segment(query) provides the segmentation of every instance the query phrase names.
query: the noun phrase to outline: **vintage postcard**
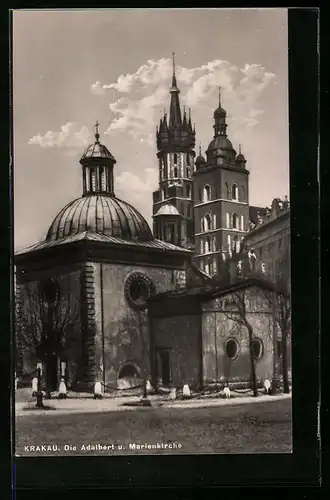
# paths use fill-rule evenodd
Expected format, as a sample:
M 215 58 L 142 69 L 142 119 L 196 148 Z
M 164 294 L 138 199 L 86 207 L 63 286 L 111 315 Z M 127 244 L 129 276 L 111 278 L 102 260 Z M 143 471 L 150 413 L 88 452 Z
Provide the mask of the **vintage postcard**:
M 292 453 L 291 412 L 291 317 L 288 79 L 288 26 L 286 9 L 118 10 L 14 10 L 12 32 L 14 200 L 15 392 L 15 453 L 17 457 L 189 454 Z

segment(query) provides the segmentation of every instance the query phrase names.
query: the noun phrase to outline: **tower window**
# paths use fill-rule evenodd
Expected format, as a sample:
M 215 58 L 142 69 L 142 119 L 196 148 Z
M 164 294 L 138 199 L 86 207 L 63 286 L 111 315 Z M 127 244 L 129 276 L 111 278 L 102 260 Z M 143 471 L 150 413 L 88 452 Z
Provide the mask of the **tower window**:
M 213 214 L 213 229 L 216 229 L 217 225 L 217 218 L 216 214 Z
M 183 216 L 184 218 L 185 213 L 184 209 L 184 205 L 182 202 L 180 205 L 180 212 Z
M 204 231 L 210 231 L 211 229 L 211 218 L 209 214 L 206 214 L 204 218 Z
M 205 265 L 205 272 L 206 274 L 210 274 L 209 271 L 209 265 L 207 262 Z
M 245 190 L 243 184 L 241 187 L 241 201 L 245 202 L 243 201 L 245 201 Z
M 212 251 L 215 252 L 216 252 L 216 239 L 215 235 L 212 239 Z
M 213 259 L 212 270 L 212 274 L 215 275 L 217 274 L 217 259 L 215 258 Z
M 189 153 L 187 153 L 186 156 L 186 162 L 188 166 L 190 164 L 190 160 Z
M 230 217 L 229 213 L 226 213 L 226 228 L 230 228 Z
M 190 178 L 190 168 L 188 165 L 186 168 L 186 178 Z
M 200 243 L 200 253 L 203 254 L 204 254 L 204 242 L 203 238 L 201 238 Z
M 191 187 L 189 183 L 186 188 L 187 198 L 189 198 L 190 200 L 191 196 Z
M 238 188 L 236 184 L 233 184 L 232 189 L 232 199 L 234 200 L 238 200 Z
M 204 232 L 204 218 L 201 218 L 201 232 Z
M 208 236 L 205 241 L 205 253 L 210 253 L 211 250 L 210 245 L 211 247 L 210 242 L 211 244 L 210 239 Z
M 227 237 L 227 240 L 228 250 L 231 249 L 231 237 L 230 233 Z
M 175 178 L 178 177 L 178 168 L 175 166 L 173 170 L 174 176 Z
M 200 262 L 200 268 L 203 272 L 204 270 L 204 262 L 202 259 Z
M 101 191 L 106 191 L 106 174 L 105 167 L 100 167 L 100 183 Z
M 204 187 L 203 194 L 203 201 L 206 202 L 210 201 L 210 193 L 211 195 L 210 187 L 211 186 L 207 185 Z
M 233 229 L 238 229 L 238 216 L 235 212 L 232 217 L 232 225 Z
M 177 153 L 174 153 L 174 164 L 177 164 L 178 156 L 177 158 Z
M 236 252 L 239 253 L 240 249 L 240 242 L 237 236 L 235 236 L 234 241 L 234 247 Z
M 241 230 L 244 231 L 244 217 L 245 216 L 241 215 Z
M 96 191 L 96 170 L 95 168 L 91 168 L 90 171 L 90 183 L 91 191 Z

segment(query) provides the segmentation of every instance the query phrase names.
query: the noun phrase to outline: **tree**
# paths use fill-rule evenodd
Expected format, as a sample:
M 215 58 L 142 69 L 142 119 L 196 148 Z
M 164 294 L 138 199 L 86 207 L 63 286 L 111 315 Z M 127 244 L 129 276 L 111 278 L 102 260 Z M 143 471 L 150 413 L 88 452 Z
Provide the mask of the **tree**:
M 289 279 L 290 267 L 289 255 L 287 251 L 278 261 L 277 270 L 275 278 L 276 294 L 276 319 L 282 334 L 282 341 L 281 343 L 283 387 L 284 393 L 290 393 L 288 371 L 288 363 L 289 359 L 288 350 L 288 344 L 291 327 L 291 297 Z
M 52 389 L 52 371 L 57 364 L 59 358 L 63 357 L 74 341 L 74 332 L 79 316 L 79 307 L 70 289 L 62 290 L 56 279 L 52 278 L 44 282 L 33 282 L 25 283 L 19 287 L 16 298 L 17 302 L 16 313 L 16 332 L 18 344 L 23 353 L 28 352 L 38 361 L 42 362 L 45 368 L 45 374 L 46 396 L 49 397 Z
M 253 327 L 248 319 L 247 302 L 248 304 L 246 289 L 245 289 L 232 292 L 227 296 L 226 301 L 227 307 L 225 307 L 225 314 L 227 318 L 232 320 L 237 323 L 242 327 L 247 329 L 248 333 L 249 345 L 250 370 L 251 382 L 251 387 L 253 392 L 253 396 L 256 397 L 258 396 L 258 391 L 257 382 L 253 344 L 254 334 Z

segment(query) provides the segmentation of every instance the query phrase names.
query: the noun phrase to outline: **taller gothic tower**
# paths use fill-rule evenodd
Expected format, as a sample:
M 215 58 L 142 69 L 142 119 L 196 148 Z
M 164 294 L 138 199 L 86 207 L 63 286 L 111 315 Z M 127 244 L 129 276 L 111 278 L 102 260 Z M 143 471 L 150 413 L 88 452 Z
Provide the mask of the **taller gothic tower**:
M 220 90 L 219 88 L 219 106 L 214 112 L 214 136 L 206 152 L 206 161 L 200 153 L 196 161 L 196 169 L 194 175 L 194 206 L 195 228 L 195 259 L 200 268 L 210 275 L 217 274 L 223 258 L 234 250 L 238 251 L 244 236 L 249 226 L 249 172 L 246 168 L 246 160 L 240 149 L 238 155 L 227 135 L 226 111 L 222 108 Z
M 157 154 L 159 166 L 159 189 L 153 193 L 153 227 L 156 238 L 187 248 L 192 248 L 194 243 L 193 198 L 193 186 L 195 131 L 192 125 L 190 110 L 187 117 L 185 107 L 181 113 L 179 96 L 180 91 L 177 85 L 175 70 L 175 59 L 173 54 L 173 68 L 172 85 L 170 91 L 170 108 L 169 119 L 165 112 L 156 131 L 157 149 Z

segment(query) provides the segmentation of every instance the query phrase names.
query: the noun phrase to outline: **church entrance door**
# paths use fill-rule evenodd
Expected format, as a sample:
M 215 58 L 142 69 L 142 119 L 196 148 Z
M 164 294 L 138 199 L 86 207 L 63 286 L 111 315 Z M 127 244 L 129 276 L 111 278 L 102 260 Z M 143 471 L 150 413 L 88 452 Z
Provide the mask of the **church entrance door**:
M 170 350 L 168 349 L 159 349 L 157 353 L 157 378 L 160 379 L 161 383 L 165 386 L 170 384 L 171 382 L 171 361 Z

